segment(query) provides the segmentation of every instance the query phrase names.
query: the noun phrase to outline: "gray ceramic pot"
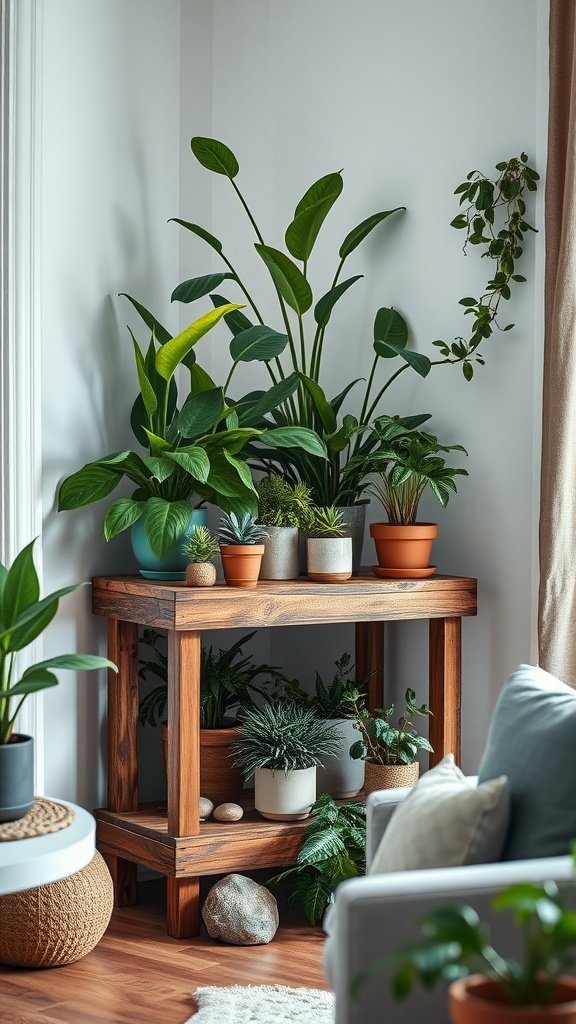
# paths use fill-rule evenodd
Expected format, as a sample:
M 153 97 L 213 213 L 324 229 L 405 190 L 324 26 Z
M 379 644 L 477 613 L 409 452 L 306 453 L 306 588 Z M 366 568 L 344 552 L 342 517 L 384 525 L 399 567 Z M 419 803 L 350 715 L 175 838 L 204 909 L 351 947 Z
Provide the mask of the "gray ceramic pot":
M 13 734 L 11 741 L 6 744 L 0 744 L 0 822 L 7 822 L 16 820 L 24 816 L 31 808 L 34 802 L 34 742 L 31 736 Z
M 348 799 L 357 795 L 364 785 L 365 765 L 364 760 L 355 760 L 350 757 L 349 750 L 352 744 L 358 740 L 359 734 L 352 719 L 330 719 L 325 723 L 334 727 L 334 731 L 341 741 L 341 751 L 339 755 L 322 757 L 323 766 L 317 766 L 317 790 L 318 794 L 325 792 L 338 799 Z
M 287 580 L 296 579 L 299 574 L 299 532 L 298 528 L 266 526 L 268 537 L 264 539 L 265 550 L 259 576 L 260 580 Z
M 343 519 L 346 526 L 346 534 L 352 538 L 352 569 L 353 575 L 358 575 L 362 562 L 362 554 L 364 539 L 366 509 L 366 505 L 356 505 L 352 506 L 338 507 L 338 509 L 343 515 Z

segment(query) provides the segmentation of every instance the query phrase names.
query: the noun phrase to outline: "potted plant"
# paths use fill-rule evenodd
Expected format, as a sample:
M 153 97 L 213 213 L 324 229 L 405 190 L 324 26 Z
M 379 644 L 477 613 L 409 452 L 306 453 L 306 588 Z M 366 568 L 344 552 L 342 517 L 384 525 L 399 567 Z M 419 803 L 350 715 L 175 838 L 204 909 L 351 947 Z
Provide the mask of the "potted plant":
M 235 744 L 236 762 L 242 769 L 246 777 L 255 775 L 255 808 L 264 818 L 275 820 L 298 820 L 307 818 L 316 797 L 316 767 L 321 761 L 322 756 L 336 753 L 339 745 L 333 730 L 327 723 L 321 721 L 311 709 L 288 701 L 281 701 L 274 704 L 267 702 L 260 708 L 245 711 L 241 735 Z
M 476 911 L 467 905 L 441 907 L 426 914 L 422 920 L 423 941 L 411 944 L 397 953 L 398 968 L 393 978 L 393 989 L 398 998 L 405 998 L 418 980 L 428 988 L 442 978 L 451 982 L 449 990 L 449 1007 L 452 1024 L 545 1024 L 572 1024 L 576 1018 L 576 979 L 565 972 L 573 968 L 576 949 L 576 925 L 571 887 L 560 888 L 554 881 L 541 884 L 520 883 L 512 885 L 494 898 L 492 905 L 494 910 L 511 912 L 516 926 L 520 928 L 523 942 L 523 956 L 520 961 L 498 953 L 490 943 L 488 928 L 482 924 Z
M 198 525 L 183 546 L 183 552 L 188 561 L 186 572 L 186 582 L 188 586 L 201 587 L 212 586 L 216 580 L 216 569 L 212 560 L 219 550 L 219 541 L 206 526 Z
M 267 678 L 276 681 L 282 677 L 277 669 L 266 664 L 255 664 L 252 654 L 243 656 L 243 649 L 256 633 L 252 632 L 236 641 L 229 649 L 216 651 L 211 647 L 201 647 L 200 696 L 200 792 L 215 804 L 236 800 L 242 789 L 242 771 L 231 759 L 232 746 L 241 734 L 241 719 L 244 712 L 255 707 L 254 696 L 265 693 L 256 683 L 257 678 Z M 145 681 L 154 676 L 161 681 L 140 702 L 140 720 L 142 724 L 155 726 L 160 723 L 165 768 L 167 772 L 168 724 L 162 720 L 165 714 L 168 694 L 167 683 L 167 658 L 160 644 L 161 636 L 157 631 L 145 628 L 141 643 L 149 649 L 150 655 L 140 661 L 139 676 Z
M 224 575 L 227 585 L 242 588 L 256 588 L 264 550 L 264 541 L 268 532 L 257 523 L 255 515 L 245 512 L 237 516 L 235 513 L 225 514 L 221 517 L 219 526 L 220 548 Z
M 290 880 L 288 905 L 302 910 L 311 924 L 316 925 L 320 923 L 326 909 L 333 901 L 335 889 L 342 881 L 364 874 L 366 858 L 366 811 L 363 802 L 352 802 L 336 804 L 331 796 L 325 792 L 320 794 L 311 809 L 311 821 L 304 834 L 304 840 L 295 865 L 280 873 L 269 880 L 268 885 L 276 885 L 286 879 Z
M 58 679 L 51 669 L 84 670 L 107 668 L 117 671 L 117 666 L 105 658 L 84 654 L 68 654 L 56 656 L 26 667 L 19 679 L 17 670 L 18 653 L 39 637 L 56 615 L 61 597 L 76 590 L 85 584 L 69 585 L 41 599 L 38 579 L 33 560 L 33 540 L 16 557 L 11 567 L 0 566 L 0 822 L 17 820 L 29 811 L 34 801 L 33 778 L 34 758 L 32 737 L 14 732 L 16 717 L 28 695 L 57 685 Z
M 438 531 L 437 524 L 417 522 L 419 503 L 426 489 L 430 489 L 443 508 L 447 506 L 451 492 L 457 492 L 455 477 L 468 475 L 465 469 L 447 466 L 444 453 L 456 451 L 468 454 L 461 445 L 442 445 L 434 434 L 413 427 L 413 421 L 383 415 L 374 422 L 368 438 L 374 447 L 354 458 L 362 463 L 368 481 L 368 489 L 381 503 L 388 518 L 388 523 L 370 523 L 370 532 L 375 541 L 379 565 L 372 570 L 378 575 L 384 577 L 421 577 L 433 574 L 436 568 L 429 565 L 432 545 Z
M 356 737 L 355 724 L 348 697 L 351 692 L 359 692 L 359 683 L 351 678 L 353 671 L 350 654 L 344 653 L 335 663 L 336 671 L 331 681 L 326 683 L 317 671 L 315 675 L 315 687 L 309 704 L 318 716 L 332 726 L 339 739 L 340 747 L 338 754 L 323 757 L 323 763 L 317 769 L 317 787 L 319 793 L 327 793 L 338 799 L 350 799 L 363 789 L 365 769 L 363 759 L 353 759 L 348 752 Z
M 344 536 L 343 512 L 332 507 L 313 509 L 312 521 L 308 528 L 307 551 L 307 574 L 310 579 L 324 583 L 344 582 L 352 576 L 352 542 L 350 536 Z
M 300 530 L 305 530 L 312 520 L 310 488 L 304 483 L 291 484 L 277 474 L 272 473 L 259 481 L 256 486 L 258 497 L 258 521 L 266 527 L 265 550 L 259 577 L 264 580 L 285 580 L 294 579 L 299 576 L 299 540 Z
M 432 713 L 426 704 L 416 705 L 416 695 L 414 689 L 408 688 L 405 694 L 405 709 L 398 722 L 398 726 L 393 726 L 390 721 L 395 711 L 394 704 L 385 709 L 368 710 L 363 695 L 357 691 L 350 693 L 347 700 L 355 721 L 355 726 L 362 736 L 350 748 L 350 757 L 365 760 L 366 774 L 364 788 L 366 793 L 391 788 L 414 785 L 419 775 L 419 764 L 416 759 L 419 748 L 432 752 L 432 747 L 426 738 L 417 734 L 412 725 L 414 716 L 428 716 Z

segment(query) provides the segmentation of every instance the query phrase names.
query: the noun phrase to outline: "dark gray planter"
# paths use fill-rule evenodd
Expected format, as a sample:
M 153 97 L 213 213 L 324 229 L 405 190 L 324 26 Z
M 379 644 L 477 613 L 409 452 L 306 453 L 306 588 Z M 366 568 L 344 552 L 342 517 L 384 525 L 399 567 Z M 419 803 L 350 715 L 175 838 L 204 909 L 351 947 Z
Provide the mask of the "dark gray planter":
M 352 567 L 353 575 L 358 575 L 361 567 L 362 553 L 364 537 L 366 510 L 366 505 L 356 505 L 352 506 L 337 507 L 342 514 L 346 528 L 346 535 L 352 537 Z
M 34 743 L 33 738 L 25 735 L 13 734 L 11 741 L 6 744 L 0 744 L 0 822 L 7 822 L 16 820 L 24 816 L 31 808 L 34 802 Z
M 322 766 L 317 767 L 317 793 L 327 792 L 335 798 L 349 799 L 357 795 L 364 785 L 365 764 L 363 760 L 352 759 L 349 754 L 350 747 L 359 737 L 359 733 L 355 728 L 354 719 L 328 719 L 325 723 L 332 726 L 341 743 L 341 750 L 339 755 L 322 756 Z

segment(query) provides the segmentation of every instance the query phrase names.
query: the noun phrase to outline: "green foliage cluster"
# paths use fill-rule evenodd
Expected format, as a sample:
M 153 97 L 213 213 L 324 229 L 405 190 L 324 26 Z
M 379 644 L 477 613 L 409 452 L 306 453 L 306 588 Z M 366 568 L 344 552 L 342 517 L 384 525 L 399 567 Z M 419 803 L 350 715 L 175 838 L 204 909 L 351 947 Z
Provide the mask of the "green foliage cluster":
M 337 755 L 340 751 L 340 742 L 332 727 L 319 719 L 312 709 L 304 707 L 298 703 L 288 701 L 264 702 L 263 707 L 247 710 L 243 718 L 243 732 L 236 744 L 236 762 L 242 769 L 247 778 L 259 769 L 268 769 L 272 771 L 281 771 L 286 775 L 293 771 L 305 769 L 319 765 L 323 755 Z
M 290 879 L 289 905 L 302 910 L 312 925 L 319 924 L 327 907 L 332 901 L 334 892 L 341 881 L 364 874 L 366 855 L 366 813 L 364 804 L 360 802 L 350 802 L 337 804 L 329 794 L 323 793 L 317 799 L 311 810 L 312 819 L 305 832 L 303 844 L 299 852 L 296 865 L 269 879 L 268 885 L 276 885 L 286 879 Z
M 375 764 L 388 765 L 410 764 L 415 761 L 419 748 L 432 752 L 432 747 L 426 738 L 417 734 L 412 724 L 414 716 L 428 716 L 432 714 L 428 706 L 423 704 L 417 706 L 415 690 L 408 688 L 405 694 L 405 708 L 396 727 L 390 724 L 396 706 L 370 711 L 366 706 L 364 696 L 356 691 L 349 695 L 348 700 L 351 714 L 355 718 L 356 726 L 362 737 L 350 747 L 350 756 L 355 759 L 365 759 Z
M 343 513 L 332 506 L 327 507 L 312 508 L 312 514 L 311 521 L 307 529 L 308 537 L 315 538 L 326 539 L 343 537 L 345 534 L 345 526 L 343 518 Z
M 292 485 L 278 474 L 272 473 L 262 478 L 256 485 L 258 497 L 258 520 L 266 526 L 299 528 L 305 530 L 312 520 L 312 501 L 309 487 L 305 483 L 299 482 Z
M 182 551 L 188 559 L 190 563 L 203 563 L 210 562 L 219 551 L 219 543 L 218 538 L 214 536 L 206 526 L 201 525 L 196 527 L 194 531 L 188 539 L 183 545 Z
M 249 513 L 244 513 L 237 516 L 234 512 L 229 514 L 225 514 L 221 517 L 219 527 L 219 535 L 221 544 L 228 545 L 251 545 L 260 544 L 268 535 L 266 531 L 257 521 L 256 516 Z

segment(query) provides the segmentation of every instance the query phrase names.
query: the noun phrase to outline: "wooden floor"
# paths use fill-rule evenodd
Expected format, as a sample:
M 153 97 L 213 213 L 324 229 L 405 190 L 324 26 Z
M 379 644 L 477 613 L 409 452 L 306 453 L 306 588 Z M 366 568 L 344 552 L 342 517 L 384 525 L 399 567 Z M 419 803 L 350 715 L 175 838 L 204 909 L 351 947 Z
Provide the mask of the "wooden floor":
M 115 910 L 107 934 L 93 952 L 75 964 L 66 967 L 37 971 L 0 967 L 0 1024 L 153 1024 L 183 1024 L 194 1012 L 193 991 L 202 985 L 269 984 L 327 988 L 321 969 L 323 933 L 281 907 L 281 925 L 272 943 L 265 946 L 235 947 L 214 942 L 205 936 L 196 939 L 174 940 L 165 933 L 163 882 L 148 882 L 140 886 L 138 907 Z

